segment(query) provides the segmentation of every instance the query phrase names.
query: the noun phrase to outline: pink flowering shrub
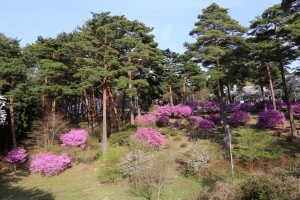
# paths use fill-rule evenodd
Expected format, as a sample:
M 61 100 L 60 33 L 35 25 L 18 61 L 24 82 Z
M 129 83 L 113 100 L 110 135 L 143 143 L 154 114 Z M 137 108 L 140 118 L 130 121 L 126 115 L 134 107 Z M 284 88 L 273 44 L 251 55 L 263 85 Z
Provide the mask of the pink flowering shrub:
M 215 124 L 220 124 L 221 122 L 221 117 L 216 115 L 210 115 L 207 117 L 207 121 L 208 120 L 214 123 Z
M 143 123 L 147 124 L 151 124 L 155 123 L 157 119 L 156 116 L 155 116 L 152 114 L 147 114 L 143 115 L 140 115 L 136 116 L 135 121 L 139 124 L 145 124 Z
M 300 116 L 300 104 L 298 103 L 294 103 L 296 104 L 291 105 L 291 108 L 293 116 L 298 117 Z
M 70 158 L 65 154 L 60 155 L 56 155 L 48 152 L 49 153 L 39 153 L 34 156 L 32 160 L 32 162 L 30 166 L 30 170 L 35 172 L 40 173 L 47 176 L 52 176 L 57 174 L 61 172 L 65 169 L 70 166 L 71 162 Z
M 174 123 L 174 127 L 179 128 L 181 125 L 181 120 L 177 119 Z
M 84 147 L 85 147 L 87 141 L 87 137 L 88 135 L 86 131 L 82 129 L 73 129 L 66 133 L 60 136 L 60 140 L 62 144 L 61 145 L 62 147 L 67 146 Z
M 200 120 L 198 127 L 195 129 L 203 133 L 211 133 L 213 131 L 214 125 L 211 121 L 204 119 L 201 121 Z
M 236 112 L 240 110 L 240 108 L 241 104 L 239 103 L 232 103 L 230 104 L 229 104 L 225 107 L 227 107 L 227 111 L 230 112 Z
M 264 112 L 262 112 L 259 114 L 259 118 L 257 123 L 256 126 L 262 128 L 269 128 L 274 127 L 279 124 L 284 124 L 285 120 L 286 120 L 284 114 L 276 110 L 268 110 Z
M 25 162 L 28 155 L 25 149 L 21 148 L 17 148 L 10 150 L 6 156 L 4 158 L 5 161 L 10 163 L 13 164 L 17 164 Z
M 190 116 L 193 112 L 192 108 L 189 106 L 183 104 L 179 104 L 173 107 L 172 108 L 174 116 L 181 117 L 186 117 Z
M 170 124 L 170 120 L 168 116 L 166 115 L 161 115 L 156 122 L 156 125 L 159 127 L 164 127 L 169 125 Z
M 220 108 L 219 103 L 215 102 L 209 102 L 205 104 L 203 108 L 203 111 L 206 112 L 219 112 L 220 110 Z
M 156 109 L 152 112 L 150 113 L 156 116 L 167 115 L 167 116 L 171 116 L 173 113 L 173 112 L 172 108 L 168 105 L 165 105 Z
M 161 147 L 159 148 L 163 148 L 164 146 L 164 136 L 159 132 L 151 128 L 139 128 L 136 133 L 131 137 L 134 139 L 138 139 L 143 140 L 147 142 L 151 145 Z
M 238 111 L 238 112 L 233 113 L 232 117 L 229 119 L 229 123 L 236 126 L 239 125 L 243 125 L 250 121 L 250 114 L 246 112 L 242 111 Z
M 192 123 L 197 123 L 198 124 L 202 119 L 203 121 L 203 118 L 199 116 L 190 116 L 190 118 L 189 116 L 187 120 L 191 122 Z

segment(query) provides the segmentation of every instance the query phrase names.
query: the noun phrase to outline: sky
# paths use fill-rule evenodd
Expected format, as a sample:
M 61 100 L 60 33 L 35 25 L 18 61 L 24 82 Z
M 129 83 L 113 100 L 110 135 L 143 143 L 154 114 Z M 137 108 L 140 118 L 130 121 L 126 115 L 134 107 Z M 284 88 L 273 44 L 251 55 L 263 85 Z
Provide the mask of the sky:
M 58 33 L 66 32 L 68 33 L 74 31 L 78 26 L 82 26 L 85 21 L 92 18 L 91 12 L 101 13 L 110 11 L 112 15 L 123 15 L 130 20 L 137 20 L 144 23 L 146 26 L 154 28 L 152 34 L 155 35 L 155 41 L 158 42 L 160 49 L 169 49 L 175 52 L 182 53 L 186 50 L 183 46 L 183 42 L 193 42 L 194 40 L 188 33 L 195 27 L 194 24 L 197 20 L 197 16 L 201 14 L 202 10 L 214 2 L 224 8 L 228 8 L 230 16 L 244 26 L 249 26 L 249 21 L 253 20 L 256 16 L 261 15 L 264 10 L 276 4 L 281 3 L 281 0 L 180 0 L 0 0 L 0 33 L 4 33 L 8 37 L 19 39 L 22 47 L 35 42 L 38 36 L 49 37 L 56 37 Z

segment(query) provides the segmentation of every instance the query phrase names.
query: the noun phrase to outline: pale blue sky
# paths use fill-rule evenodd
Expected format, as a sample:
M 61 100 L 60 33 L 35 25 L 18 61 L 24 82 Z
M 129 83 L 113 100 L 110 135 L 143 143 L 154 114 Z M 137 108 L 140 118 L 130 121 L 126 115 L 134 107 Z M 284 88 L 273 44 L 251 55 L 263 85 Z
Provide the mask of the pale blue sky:
M 21 46 L 32 43 L 36 40 L 37 36 L 49 37 L 53 37 L 62 32 L 72 32 L 77 26 L 81 26 L 84 22 L 92 17 L 89 11 L 96 12 L 103 12 L 110 11 L 112 15 L 124 15 L 131 20 L 135 19 L 143 22 L 146 26 L 154 28 L 155 41 L 159 43 L 159 48 L 164 49 L 169 48 L 173 51 L 181 53 L 185 51 L 183 44 L 186 41 L 193 41 L 193 38 L 188 35 L 190 31 L 194 28 L 194 24 L 197 20 L 197 15 L 201 13 L 202 9 L 214 2 L 225 8 L 228 8 L 230 16 L 245 26 L 249 26 L 248 22 L 258 16 L 267 8 L 276 4 L 281 3 L 281 0 L 201 0 L 106 0 L 0 0 L 0 31 L 9 37 L 21 39 Z

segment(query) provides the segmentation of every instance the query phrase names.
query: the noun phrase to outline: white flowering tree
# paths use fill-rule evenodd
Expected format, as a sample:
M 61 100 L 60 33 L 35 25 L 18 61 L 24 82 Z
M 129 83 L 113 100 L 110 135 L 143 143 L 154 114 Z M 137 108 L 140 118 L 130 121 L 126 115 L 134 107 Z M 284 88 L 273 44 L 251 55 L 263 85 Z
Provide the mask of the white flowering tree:
M 6 113 L 4 109 L 4 107 L 6 103 L 6 98 L 3 97 L 5 96 L 0 95 L 0 125 L 4 124 L 6 120 Z

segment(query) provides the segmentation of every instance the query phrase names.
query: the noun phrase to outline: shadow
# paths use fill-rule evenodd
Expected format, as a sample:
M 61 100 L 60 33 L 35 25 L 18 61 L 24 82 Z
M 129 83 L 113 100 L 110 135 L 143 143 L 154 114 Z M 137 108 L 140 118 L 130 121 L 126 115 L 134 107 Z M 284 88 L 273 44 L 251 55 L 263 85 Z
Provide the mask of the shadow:
M 17 176 L 10 176 L 2 174 L 0 176 L 0 199 L 3 200 L 17 200 L 24 199 L 28 200 L 32 199 L 37 200 L 35 199 L 42 200 L 53 200 L 56 198 L 52 195 L 54 194 L 49 193 L 37 188 L 27 189 L 25 189 L 19 186 L 14 186 L 13 183 L 16 183 L 21 180 L 21 177 Z

